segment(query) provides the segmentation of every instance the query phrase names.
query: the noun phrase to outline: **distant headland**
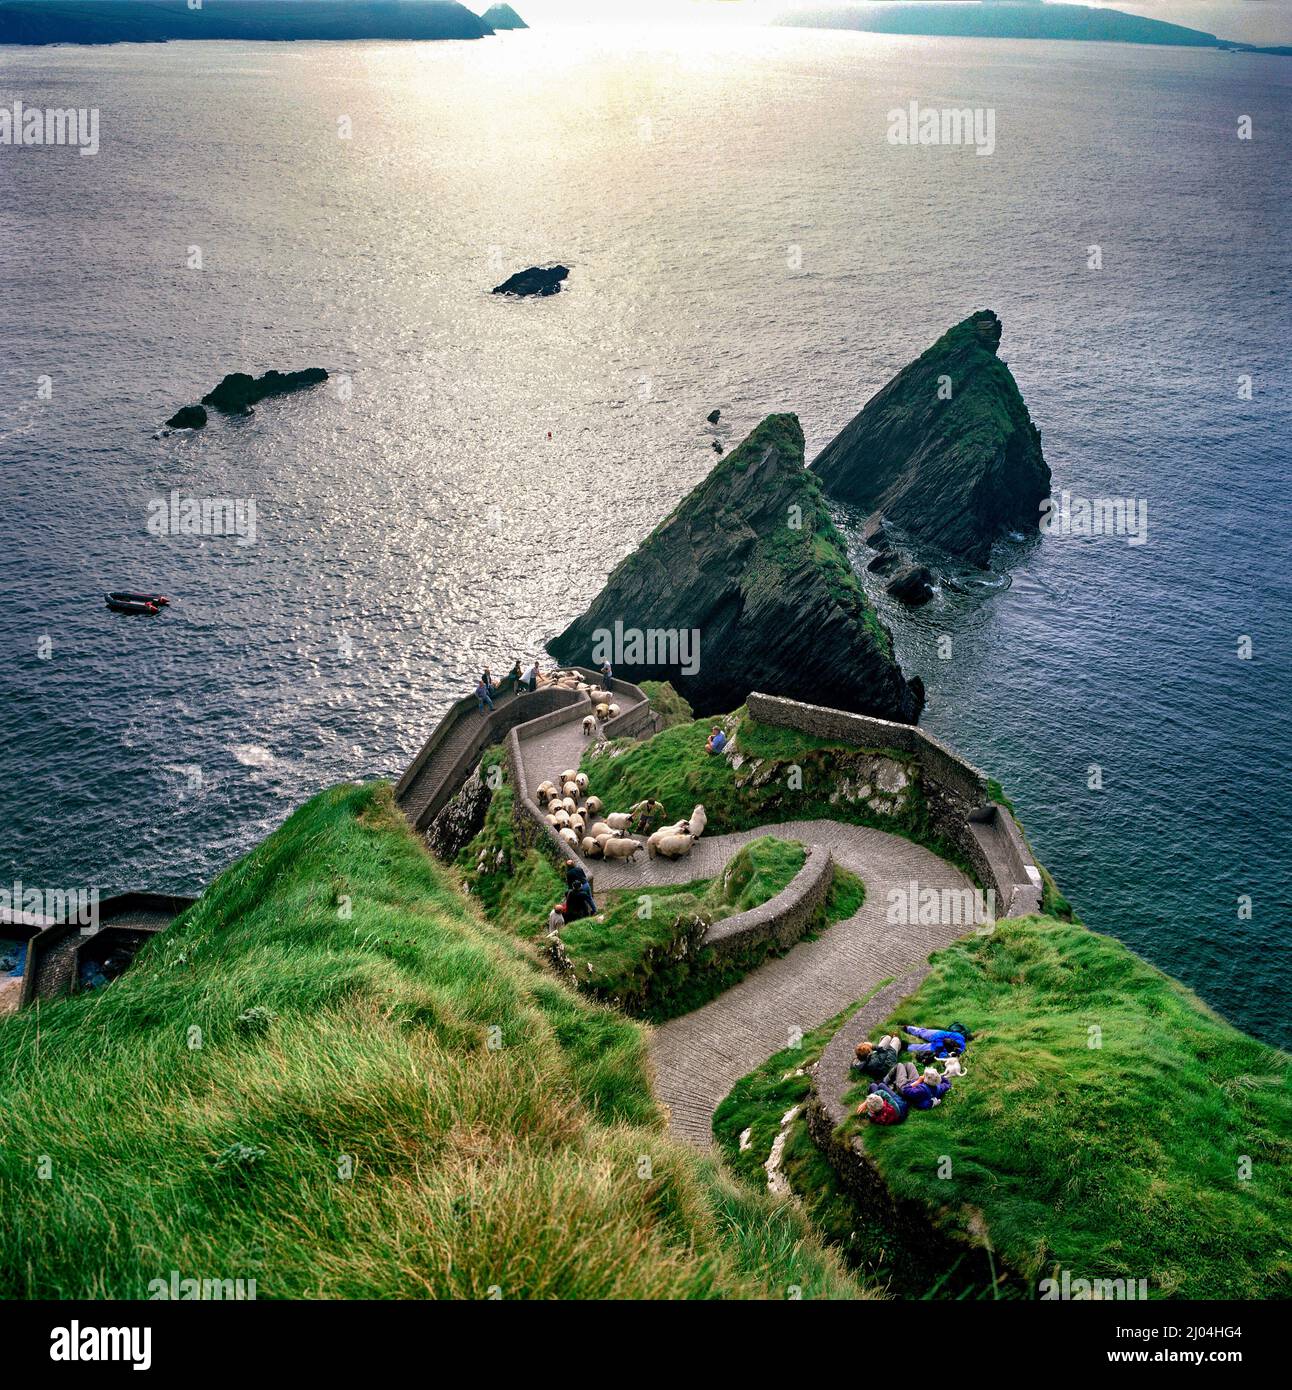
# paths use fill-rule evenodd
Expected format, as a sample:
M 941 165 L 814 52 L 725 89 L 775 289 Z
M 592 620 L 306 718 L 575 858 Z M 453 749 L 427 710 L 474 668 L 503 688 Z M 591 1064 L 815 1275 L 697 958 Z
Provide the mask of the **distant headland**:
M 961 3 L 884 3 L 829 5 L 787 13 L 776 20 L 777 25 L 845 29 L 877 33 L 955 37 L 1068 40 L 1214 48 L 1239 51 L 1292 55 L 1292 46 L 1259 46 L 1222 39 L 1208 32 L 1113 9 L 1038 0 L 965 0 Z

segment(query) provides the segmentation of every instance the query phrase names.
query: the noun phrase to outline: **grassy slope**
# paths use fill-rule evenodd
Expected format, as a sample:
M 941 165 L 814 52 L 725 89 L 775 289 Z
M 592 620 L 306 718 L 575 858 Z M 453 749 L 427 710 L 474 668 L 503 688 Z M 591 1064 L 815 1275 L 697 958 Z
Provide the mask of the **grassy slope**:
M 664 720 L 664 727 L 671 727 L 676 724 L 693 722 L 694 714 L 689 703 L 678 693 L 669 681 L 642 681 L 640 688 L 647 697 L 652 709 Z
M 817 1244 L 796 1212 L 742 1191 L 706 1160 L 668 1140 L 648 1083 L 644 1033 L 634 1024 L 569 992 L 530 961 L 522 944 L 483 923 L 447 873 L 426 857 L 382 786 L 337 788 L 312 800 L 248 857 L 234 866 L 109 989 L 22 1014 L 0 1024 L 0 1287 L 5 1296 L 141 1297 L 152 1277 L 256 1278 L 260 1297 L 487 1297 L 631 1297 L 787 1296 L 855 1297 L 860 1288 Z M 343 1154 L 353 1156 L 353 1178 L 338 1176 Z M 49 1156 L 52 1177 L 38 1177 L 40 1156 Z
M 1292 1088 L 1288 1057 L 1233 1029 L 1190 993 L 1114 940 L 1070 923 L 1037 918 L 1001 921 L 992 935 L 969 938 L 934 956 L 934 969 L 912 1001 L 889 1024 L 960 1019 L 978 1033 L 967 1058 L 968 1074 L 939 1109 L 887 1130 L 867 1127 L 866 1144 L 894 1191 L 934 1203 L 959 1227 L 980 1215 L 997 1253 L 1033 1280 L 1066 1268 L 1076 1277 L 1148 1278 L 1151 1295 L 1209 1298 L 1289 1296 L 1292 1258 Z M 937 1177 L 942 1155 L 951 1157 L 952 1177 Z M 1250 1180 L 1238 1176 L 1244 1155 L 1252 1161 Z

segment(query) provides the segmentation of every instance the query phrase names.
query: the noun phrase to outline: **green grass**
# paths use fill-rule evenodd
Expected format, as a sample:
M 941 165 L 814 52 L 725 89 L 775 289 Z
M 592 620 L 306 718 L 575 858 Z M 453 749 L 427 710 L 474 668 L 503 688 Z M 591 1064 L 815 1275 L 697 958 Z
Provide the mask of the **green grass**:
M 992 934 L 967 938 L 933 957 L 933 969 L 918 994 L 884 1025 L 959 1019 L 977 1033 L 966 1059 L 968 1074 L 938 1109 L 891 1128 L 866 1127 L 866 1146 L 894 1193 L 924 1201 L 954 1230 L 984 1229 L 996 1254 L 1030 1283 L 1068 1269 L 1073 1277 L 1148 1279 L 1150 1295 L 1189 1298 L 1286 1298 L 1292 1290 L 1292 1087 L 1288 1056 L 1235 1030 L 1182 987 L 1113 940 L 1072 923 L 1035 918 L 1001 920 Z M 951 1176 L 937 1176 L 946 1157 Z
M 709 835 L 793 820 L 828 819 L 875 827 L 927 846 L 977 881 L 973 868 L 955 848 L 933 832 L 921 787 L 916 759 L 892 749 L 863 750 L 790 729 L 759 723 L 743 708 L 724 718 L 674 725 L 644 741 L 620 740 L 585 754 L 580 767 L 589 776 L 590 792 L 601 797 L 608 809 L 625 808 L 647 797 L 659 798 L 666 808 L 666 820 L 684 818 L 698 802 L 706 807 Z M 857 781 L 867 760 L 878 754 L 901 767 L 909 781 L 906 791 L 888 806 L 878 810 L 841 794 L 846 781 Z M 705 743 L 714 725 L 722 725 L 743 763 L 738 770 L 727 757 L 706 754 Z
M 664 721 L 663 727 L 667 728 L 679 723 L 691 723 L 694 718 L 692 707 L 676 690 L 669 681 L 642 681 L 640 687 L 647 698 L 652 708 Z
M 791 1208 L 755 1197 L 667 1135 L 649 1084 L 645 1033 L 624 1017 L 579 997 L 536 964 L 526 944 L 486 923 L 451 872 L 433 863 L 395 810 L 388 786 L 340 787 L 314 798 L 251 854 L 232 867 L 110 987 L 19 1014 L 0 1022 L 0 1296 L 139 1298 L 153 1278 L 256 1279 L 258 1297 L 417 1297 L 606 1298 L 857 1296 L 861 1289 Z

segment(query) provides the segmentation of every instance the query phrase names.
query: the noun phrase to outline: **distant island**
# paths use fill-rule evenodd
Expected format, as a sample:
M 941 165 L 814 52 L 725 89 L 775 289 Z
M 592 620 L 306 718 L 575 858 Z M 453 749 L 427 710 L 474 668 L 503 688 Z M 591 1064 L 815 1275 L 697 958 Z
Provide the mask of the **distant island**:
M 481 16 L 482 21 L 496 31 L 527 29 L 529 26 L 511 5 L 504 3 L 491 5 Z
M 1208 32 L 1112 9 L 1037 0 L 964 0 L 960 3 L 881 3 L 825 6 L 788 13 L 773 21 L 778 25 L 846 29 L 877 33 L 958 37 L 1069 40 L 1200 47 L 1290 55 L 1292 46 L 1265 47 L 1226 40 Z
M 493 34 L 494 27 L 455 0 L 204 0 L 200 8 L 190 9 L 185 0 L 0 0 L 0 45 L 101 44 L 182 40 L 227 40 L 262 41 L 400 39 L 409 40 L 476 39 Z

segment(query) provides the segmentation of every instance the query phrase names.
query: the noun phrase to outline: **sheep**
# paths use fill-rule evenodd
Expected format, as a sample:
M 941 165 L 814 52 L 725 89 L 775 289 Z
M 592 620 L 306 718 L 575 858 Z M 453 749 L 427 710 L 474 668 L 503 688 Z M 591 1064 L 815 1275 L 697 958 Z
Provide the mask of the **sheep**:
M 570 817 L 568 812 L 563 807 L 554 814 L 552 818 L 556 823 L 560 827 L 568 826 Z
M 608 702 L 611 698 L 611 692 L 598 687 L 594 687 L 588 692 L 589 698 L 593 703 Z
M 586 774 L 580 771 L 576 775 L 574 780 L 578 789 L 578 794 L 585 794 L 589 784 L 589 780 Z
M 589 816 L 599 814 L 603 808 L 603 802 L 598 796 L 588 796 L 586 805 Z
M 629 862 L 642 850 L 642 844 L 634 838 L 612 838 L 606 837 L 599 841 L 605 859 L 622 859 Z
M 657 841 L 652 837 L 648 844 L 648 854 L 652 857 L 661 856 L 671 859 L 677 859 L 689 854 L 694 840 L 690 834 L 681 833 L 664 836 Z
M 587 832 L 593 837 L 599 839 L 605 836 L 614 837 L 618 834 L 609 825 L 602 821 L 597 821 L 592 823 Z
M 562 802 L 563 809 L 569 814 L 574 814 L 577 808 L 577 804 L 575 800 L 572 796 L 566 796 Z
M 608 713 L 610 718 L 616 718 L 620 712 L 620 708 L 618 704 L 613 702 L 608 705 Z
M 586 693 L 590 691 L 592 687 L 587 681 L 580 681 L 576 686 L 577 692 Z
M 589 835 L 583 838 L 580 845 L 580 853 L 585 858 L 594 858 L 602 856 L 602 849 L 599 841 Z
M 560 780 L 561 785 L 574 781 L 577 774 L 577 769 L 567 769 L 561 773 Z
M 555 815 L 550 814 L 544 817 L 547 824 L 555 829 L 559 827 L 560 824 Z
M 649 836 L 647 843 L 648 849 L 657 844 L 662 840 L 668 837 L 689 833 L 687 821 L 679 821 L 669 825 L 660 827 Z
M 554 797 L 547 802 L 547 810 L 549 814 L 554 814 L 563 809 L 563 802 L 558 798 Z
M 580 816 L 576 814 L 572 814 L 569 819 L 569 828 L 582 838 L 586 825 L 586 821 Z
M 689 831 L 695 838 L 699 838 L 703 833 L 707 825 L 707 814 L 703 804 L 698 804 L 694 808 L 688 820 Z
M 557 832 L 560 839 L 573 848 L 577 848 L 580 842 L 579 836 L 573 830 L 568 827 L 563 827 Z
M 605 821 L 613 830 L 626 831 L 631 823 L 633 818 L 631 812 L 622 812 L 620 813 L 612 813 L 604 817 Z
M 534 798 L 536 802 L 541 803 L 550 800 L 555 793 L 556 789 L 554 784 L 549 780 L 544 780 L 537 788 L 535 792 Z
M 562 791 L 563 798 L 576 798 L 580 790 L 576 779 L 572 778 L 563 784 Z
M 595 711 L 596 719 L 604 722 L 609 716 L 609 706 L 604 702 L 597 705 Z
M 585 737 L 592 736 L 596 731 L 596 719 L 594 715 L 590 714 L 583 718 L 582 723 L 582 732 Z

